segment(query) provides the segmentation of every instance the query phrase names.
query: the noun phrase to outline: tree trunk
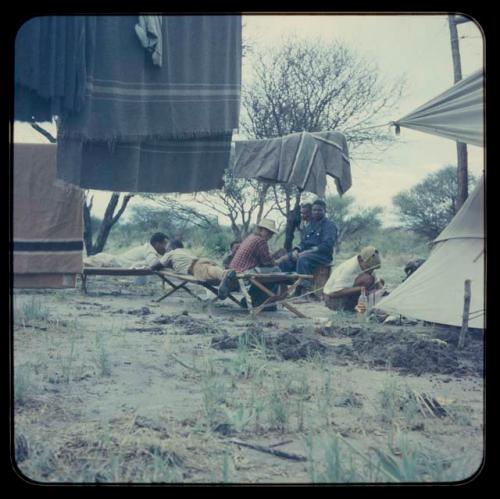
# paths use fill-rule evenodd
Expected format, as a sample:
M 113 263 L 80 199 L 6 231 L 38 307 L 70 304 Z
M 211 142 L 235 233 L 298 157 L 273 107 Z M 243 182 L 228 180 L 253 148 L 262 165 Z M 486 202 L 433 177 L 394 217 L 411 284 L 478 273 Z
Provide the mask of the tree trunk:
M 240 229 L 237 224 L 235 219 L 231 216 L 230 215 L 231 225 L 231 229 L 233 233 L 235 240 L 242 240 L 242 234 Z
M 91 208 L 92 204 L 88 205 L 85 199 L 83 210 L 83 215 L 84 227 L 83 238 L 87 256 L 94 254 L 93 251 L 92 225 L 91 216 Z
M 458 211 L 468 197 L 468 176 L 467 147 L 465 143 L 457 142 L 457 174 L 458 190 L 455 210 Z M 458 33 L 455 19 L 453 15 L 449 15 L 448 19 L 450 34 L 452 55 L 454 75 L 454 83 L 456 83 L 462 79 L 461 61 L 460 58 Z
M 467 144 L 460 142 L 456 142 L 457 152 L 457 178 L 458 188 L 457 197 L 455 205 L 455 212 L 457 212 L 464 203 L 468 196 L 468 163 Z
M 258 210 L 256 223 L 260 223 L 263 213 L 265 201 L 270 185 L 266 184 L 267 185 L 263 185 L 261 190 L 259 193 L 259 210 Z
M 113 193 L 111 197 L 105 212 L 104 217 L 101 223 L 99 228 L 99 232 L 97 236 L 95 245 L 93 249 L 93 254 L 99 253 L 103 251 L 105 245 L 111 229 L 113 225 L 112 221 L 114 212 L 116 208 L 119 198 L 119 193 Z
M 105 212 L 104 217 L 100 225 L 99 232 L 95 244 L 92 246 L 91 253 L 87 252 L 88 256 L 102 252 L 105 246 L 107 239 L 112 228 L 119 219 L 120 218 L 133 195 L 128 194 L 123 198 L 122 203 L 117 213 L 115 215 L 115 210 L 119 201 L 120 193 L 113 193 L 111 197 Z
M 300 223 L 300 207 L 301 193 L 299 192 L 296 196 L 294 209 L 288 213 L 286 226 L 285 231 L 285 238 L 284 247 L 287 251 L 291 251 L 292 249 L 295 230 Z M 291 206 L 289 202 L 287 207 Z
M 462 327 L 459 336 L 458 345 L 458 349 L 463 349 L 465 344 L 465 340 L 468 329 L 471 295 L 471 282 L 468 278 L 464 283 L 464 299 L 463 316 Z
M 40 133 L 51 143 L 56 143 L 57 139 L 54 137 L 47 131 L 37 124 L 38 123 L 32 122 L 34 123 L 31 123 L 32 128 L 39 132 Z

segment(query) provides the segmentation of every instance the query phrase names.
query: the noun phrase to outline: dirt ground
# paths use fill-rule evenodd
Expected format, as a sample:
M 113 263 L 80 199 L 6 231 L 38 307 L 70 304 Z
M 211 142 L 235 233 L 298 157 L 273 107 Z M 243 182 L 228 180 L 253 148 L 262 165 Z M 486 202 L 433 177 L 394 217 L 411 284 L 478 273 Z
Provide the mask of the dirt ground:
M 131 278 L 90 277 L 88 295 L 78 290 L 14 291 L 14 362 L 16 463 L 24 477 L 38 482 L 213 483 L 409 482 L 460 481 L 468 478 L 481 467 L 483 452 L 483 339 L 479 331 L 470 331 L 464 350 L 457 350 L 458 333 L 454 329 L 422 324 L 384 324 L 329 310 L 320 303 L 295 305 L 311 319 L 298 319 L 285 309 L 262 313 L 254 319 L 230 301 L 202 304 L 181 290 L 158 304 L 152 301 L 161 294 L 161 285 L 153 278 L 141 286 Z M 270 454 L 243 444 L 264 446 Z M 205 291 L 191 287 L 204 299 Z

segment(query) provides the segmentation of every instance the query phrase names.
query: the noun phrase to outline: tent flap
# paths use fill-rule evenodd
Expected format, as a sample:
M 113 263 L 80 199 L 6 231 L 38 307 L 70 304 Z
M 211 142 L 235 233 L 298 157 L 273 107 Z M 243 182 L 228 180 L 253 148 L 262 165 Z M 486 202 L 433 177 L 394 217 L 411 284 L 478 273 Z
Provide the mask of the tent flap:
M 482 69 L 475 72 L 468 77 L 460 81 L 444 92 L 392 124 L 398 127 L 404 127 L 440 136 L 457 141 L 480 147 L 484 146 L 484 78 Z

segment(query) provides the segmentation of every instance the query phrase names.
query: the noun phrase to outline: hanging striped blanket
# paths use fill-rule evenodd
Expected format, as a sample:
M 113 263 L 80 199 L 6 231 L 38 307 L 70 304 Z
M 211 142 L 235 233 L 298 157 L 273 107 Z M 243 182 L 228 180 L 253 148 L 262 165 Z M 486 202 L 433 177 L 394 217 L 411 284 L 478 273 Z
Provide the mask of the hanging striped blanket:
M 13 241 L 12 245 L 13 255 L 14 287 L 74 287 L 76 274 L 82 272 L 83 230 L 82 212 L 83 206 L 83 191 L 72 186 L 66 185 L 56 179 L 56 146 L 51 144 L 15 144 L 14 151 Z
M 351 187 L 351 175 L 346 138 L 340 132 L 319 132 L 315 133 L 301 132 L 271 139 L 240 141 L 236 142 L 234 173 L 235 177 L 254 178 L 267 182 L 294 185 L 298 188 L 321 196 L 325 195 L 327 175 L 334 177 L 338 191 L 341 195 Z
M 134 192 L 191 192 L 221 188 L 224 169 L 228 166 L 230 145 L 233 130 L 238 128 L 241 79 L 241 16 L 185 16 L 163 16 L 161 24 L 161 67 L 152 63 L 150 54 L 139 42 L 136 32 L 137 16 L 97 16 L 94 55 L 88 70 L 85 105 L 80 113 L 63 117 L 58 135 L 58 177 L 86 188 Z

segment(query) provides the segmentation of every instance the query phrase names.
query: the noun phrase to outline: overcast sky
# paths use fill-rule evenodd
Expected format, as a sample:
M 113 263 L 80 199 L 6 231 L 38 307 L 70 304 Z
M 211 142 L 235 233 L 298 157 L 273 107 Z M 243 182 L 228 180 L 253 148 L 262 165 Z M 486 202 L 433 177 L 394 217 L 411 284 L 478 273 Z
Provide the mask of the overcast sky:
M 407 81 L 405 94 L 400 102 L 397 114 L 391 118 L 396 120 L 453 85 L 453 71 L 448 23 L 446 15 L 273 15 L 257 16 L 244 16 L 244 37 L 254 49 L 275 47 L 291 36 L 306 38 L 338 39 L 343 41 L 361 55 L 377 63 L 383 76 L 389 79 L 405 76 Z M 349 192 L 354 196 L 359 207 L 378 205 L 386 208 L 385 221 L 389 225 L 396 221 L 391 212 L 393 196 L 400 191 L 411 187 L 422 180 L 426 175 L 439 169 L 445 165 L 456 165 L 456 147 L 454 141 L 402 128 L 395 145 L 381 155 L 376 163 L 361 160 L 351 162 L 353 185 Z M 473 22 L 458 25 L 463 78 L 483 66 L 484 47 L 481 31 Z M 15 131 L 15 142 L 47 142 L 44 138 L 25 124 L 17 124 Z M 470 172 L 479 176 L 484 168 L 483 148 L 468 146 Z M 94 200 L 96 215 L 102 216 L 109 194 L 98 192 Z M 251 56 L 244 59 L 243 78 L 249 77 Z M 139 200 L 133 199 L 129 207 Z

